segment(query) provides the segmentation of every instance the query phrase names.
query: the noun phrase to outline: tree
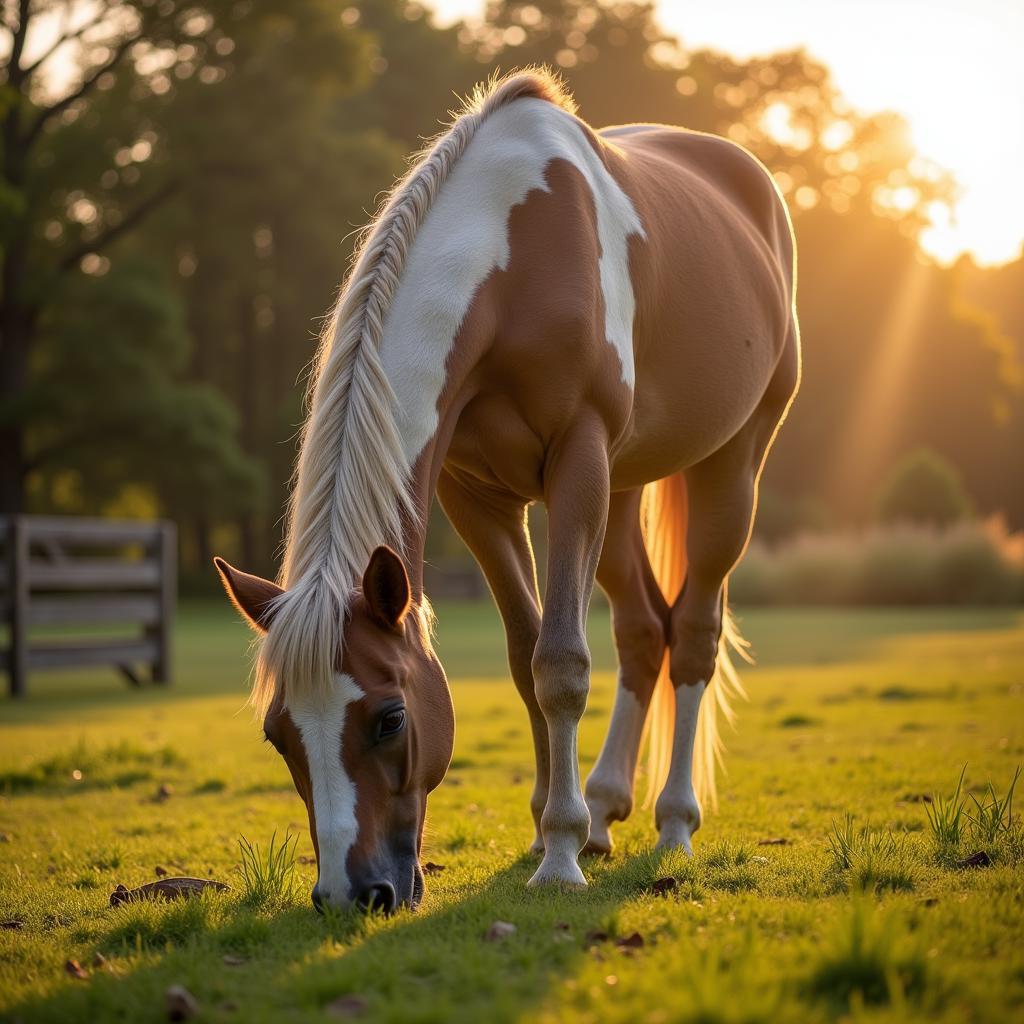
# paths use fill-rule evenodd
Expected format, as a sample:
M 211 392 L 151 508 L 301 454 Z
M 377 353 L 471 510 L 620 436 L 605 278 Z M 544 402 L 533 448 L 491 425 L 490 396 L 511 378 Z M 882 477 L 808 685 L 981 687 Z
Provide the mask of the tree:
M 2 253 L 0 308 L 0 512 L 19 512 L 25 507 L 26 479 L 38 461 L 32 449 L 34 424 L 24 417 L 34 407 L 24 399 L 32 377 L 48 313 L 71 295 L 81 296 L 80 275 L 97 277 L 109 271 L 112 249 L 122 249 L 169 202 L 216 166 L 244 175 L 244 154 L 228 152 L 226 145 L 208 147 L 199 159 L 180 161 L 164 128 L 177 106 L 198 108 L 192 97 L 205 90 L 211 96 L 231 79 L 249 41 L 257 36 L 298 34 L 306 43 L 301 59 L 290 62 L 297 89 L 330 67 L 349 79 L 358 41 L 326 0 L 279 0 L 253 5 L 211 0 L 200 5 L 170 0 L 107 0 L 86 4 L 70 0 L 7 0 L 0 29 L 9 38 L 0 98 L 0 246 Z M 66 82 L 58 72 L 62 61 L 74 69 Z M 172 406 L 153 402 L 148 417 Z M 200 118 L 196 120 L 210 139 L 209 126 Z M 50 318 L 50 334 L 62 320 Z M 103 338 L 90 336 L 91 344 L 103 344 Z
M 919 449 L 904 457 L 892 470 L 881 486 L 876 501 L 876 515 L 879 521 L 887 523 L 908 522 L 934 526 L 947 526 L 968 516 L 972 510 L 972 505 L 958 473 L 950 463 L 928 449 Z

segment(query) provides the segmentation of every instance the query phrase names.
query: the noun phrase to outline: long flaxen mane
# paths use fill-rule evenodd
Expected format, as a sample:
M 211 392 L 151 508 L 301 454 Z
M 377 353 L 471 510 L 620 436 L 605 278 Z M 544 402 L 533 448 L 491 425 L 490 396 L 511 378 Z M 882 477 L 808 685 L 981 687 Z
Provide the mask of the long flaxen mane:
M 450 173 L 478 129 L 494 111 L 524 97 L 544 99 L 575 113 L 575 106 L 556 77 L 545 69 L 528 69 L 477 87 L 447 129 L 429 144 L 387 196 L 359 243 L 349 275 L 322 335 L 311 383 L 289 514 L 285 555 L 279 582 L 286 591 L 276 601 L 272 623 L 259 651 L 250 703 L 263 715 L 282 685 L 292 694 L 325 695 L 331 686 L 341 648 L 346 611 L 374 548 L 383 543 L 402 548 L 403 525 L 426 513 L 417 507 L 396 418 L 395 399 L 379 358 L 384 324 L 417 231 Z

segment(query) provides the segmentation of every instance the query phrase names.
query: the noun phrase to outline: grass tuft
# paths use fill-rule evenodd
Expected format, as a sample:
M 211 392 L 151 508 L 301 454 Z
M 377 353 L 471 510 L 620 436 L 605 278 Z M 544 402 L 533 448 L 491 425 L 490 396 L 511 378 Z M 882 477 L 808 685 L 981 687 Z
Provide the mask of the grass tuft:
M 288 835 L 279 846 L 275 831 L 265 851 L 242 835 L 238 841 L 241 854 L 240 872 L 243 885 L 243 901 L 253 907 L 268 909 L 283 906 L 292 900 L 295 884 L 295 861 L 298 836 Z
M 835 889 L 842 890 L 849 888 L 857 892 L 912 891 L 915 885 L 916 875 L 915 860 L 908 836 L 904 833 L 876 830 L 867 825 L 856 829 L 853 815 L 848 811 L 841 824 L 833 820 L 828 842 Z
M 831 943 L 817 961 L 808 979 L 807 988 L 810 994 L 845 1008 L 858 1001 L 868 1004 L 884 1004 L 917 995 L 924 989 L 926 978 L 926 959 L 919 949 L 900 944 L 890 923 L 876 915 L 866 900 L 859 899 L 854 901 L 849 913 L 835 929 Z
M 994 845 L 1003 837 L 1011 833 L 1016 828 L 1012 811 L 1014 791 L 1021 773 L 1021 767 L 1018 766 L 1004 798 L 998 798 L 994 785 L 989 781 L 983 801 L 972 794 L 971 799 L 975 808 L 975 814 L 966 814 L 971 826 L 972 838 L 977 842 L 990 845 Z
M 962 769 L 953 795 L 949 798 L 934 793 L 931 804 L 924 805 L 939 861 L 946 864 L 954 860 L 959 851 L 964 834 L 966 819 L 965 811 L 966 801 L 962 794 L 963 784 L 966 768 L 966 763 Z

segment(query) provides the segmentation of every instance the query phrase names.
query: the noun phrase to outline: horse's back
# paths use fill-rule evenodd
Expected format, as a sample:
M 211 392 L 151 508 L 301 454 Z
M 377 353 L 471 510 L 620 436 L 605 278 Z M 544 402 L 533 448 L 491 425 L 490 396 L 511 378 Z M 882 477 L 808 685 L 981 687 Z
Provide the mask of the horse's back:
M 641 168 L 649 183 L 706 206 L 710 216 L 725 214 L 727 204 L 750 223 L 771 248 L 788 280 L 792 282 L 793 247 L 792 234 L 783 202 L 766 168 L 746 149 L 720 136 L 659 124 L 632 124 L 603 128 L 598 133 L 599 137 L 624 151 L 632 164 Z
M 635 204 L 645 229 L 644 244 L 638 248 L 632 267 L 637 300 L 635 343 L 637 369 L 632 421 L 619 460 L 619 482 L 634 482 L 699 461 L 735 434 L 759 404 L 796 335 L 793 314 L 794 254 L 791 227 L 781 198 L 767 170 L 744 149 L 720 137 L 659 125 L 632 125 L 603 129 L 597 136 L 608 144 L 607 161 Z M 676 454 L 671 463 L 661 461 L 668 451 Z

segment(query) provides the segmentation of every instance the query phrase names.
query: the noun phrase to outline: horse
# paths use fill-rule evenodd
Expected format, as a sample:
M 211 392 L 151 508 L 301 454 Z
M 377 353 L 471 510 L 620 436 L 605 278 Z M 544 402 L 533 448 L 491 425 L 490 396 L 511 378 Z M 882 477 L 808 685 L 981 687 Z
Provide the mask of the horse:
M 279 583 L 253 576 L 215 559 L 229 597 L 261 636 L 250 700 L 306 805 L 318 868 L 315 907 L 416 908 L 425 890 L 419 863 L 428 795 L 445 777 L 454 746 L 454 711 L 446 676 L 432 645 L 433 614 L 422 584 L 427 519 L 435 495 L 482 569 L 504 623 L 511 676 L 528 712 L 537 764 L 531 805 L 539 864 L 528 884 L 587 885 L 578 857 L 612 850 L 610 826 L 632 813 L 635 770 L 647 723 L 658 845 L 690 850 L 704 802 L 713 801 L 719 713 L 727 715 L 740 684 L 730 658 L 727 577 L 747 546 L 764 459 L 798 387 L 800 368 L 793 233 L 786 206 L 768 171 L 744 149 L 722 138 L 653 123 L 593 129 L 582 120 L 560 80 L 545 69 L 528 69 L 478 87 L 454 119 L 398 181 L 363 236 L 319 346 L 301 438 Z M 583 793 L 576 732 L 588 698 L 591 661 L 584 627 L 595 579 L 609 600 L 620 671 L 610 728 Z M 546 505 L 548 550 L 543 603 L 525 513 L 534 501 Z

